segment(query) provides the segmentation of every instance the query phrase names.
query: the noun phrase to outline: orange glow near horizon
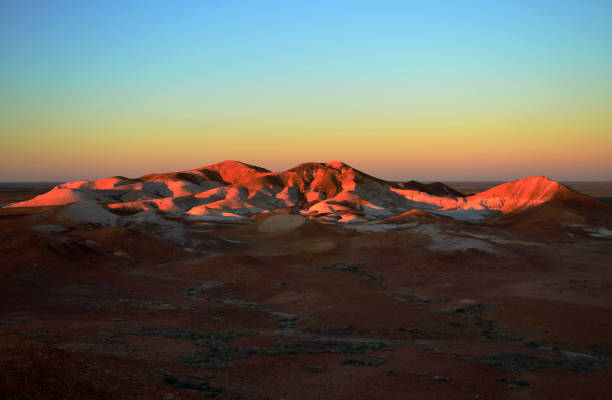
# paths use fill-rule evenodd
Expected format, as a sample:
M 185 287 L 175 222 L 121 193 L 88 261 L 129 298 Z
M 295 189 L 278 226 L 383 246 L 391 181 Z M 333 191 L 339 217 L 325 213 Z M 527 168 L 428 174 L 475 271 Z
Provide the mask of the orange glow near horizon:
M 556 180 L 609 180 L 612 169 L 611 141 L 609 137 L 583 136 L 541 136 L 533 138 L 502 137 L 495 135 L 453 133 L 439 134 L 424 129 L 425 134 L 397 134 L 383 130 L 377 132 L 321 134 L 301 132 L 288 135 L 274 135 L 260 136 L 254 128 L 251 136 L 226 134 L 217 136 L 185 134 L 106 135 L 106 141 L 95 135 L 67 141 L 50 135 L 31 141 L 16 141 L 3 148 L 12 150 L 1 155 L 0 168 L 2 181 L 39 180 L 60 181 L 78 179 L 91 179 L 117 175 L 135 177 L 150 173 L 191 169 L 229 159 L 242 161 L 276 171 L 285 170 L 303 162 L 340 160 L 367 173 L 383 178 L 397 180 L 509 180 L 532 175 L 547 175 Z
M 315 115 L 284 114 L 282 118 L 273 118 L 273 110 L 263 109 L 259 114 L 242 115 L 238 112 L 224 116 L 181 119 L 169 113 L 152 120 L 142 120 L 124 115 L 123 119 L 96 117 L 81 114 L 70 120 L 41 115 L 35 123 L 15 121 L 12 129 L 19 134 L 4 137 L 0 160 L 0 181 L 90 179 L 116 175 L 135 177 L 148 173 L 191 169 L 229 159 L 238 160 L 273 170 L 284 170 L 303 162 L 339 160 L 378 177 L 397 180 L 509 180 L 532 175 L 547 175 L 556 180 L 612 180 L 612 136 L 606 133 L 612 125 L 612 117 L 605 115 L 581 117 L 570 112 L 549 118 L 545 115 L 526 117 L 500 114 L 479 115 L 472 109 L 464 113 L 439 111 L 438 118 L 432 113 L 405 112 L 405 117 L 399 118 L 389 110 L 381 113 L 374 110 L 331 115 Z

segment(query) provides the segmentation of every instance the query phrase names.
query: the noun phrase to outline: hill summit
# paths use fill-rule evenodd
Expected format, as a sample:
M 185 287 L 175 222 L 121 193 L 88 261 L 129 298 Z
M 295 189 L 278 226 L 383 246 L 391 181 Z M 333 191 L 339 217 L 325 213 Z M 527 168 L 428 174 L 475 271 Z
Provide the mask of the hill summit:
M 243 221 L 262 213 L 275 212 L 298 214 L 321 221 L 346 223 L 370 221 L 398 216 L 413 210 L 419 210 L 436 215 L 443 215 L 462 220 L 478 220 L 497 215 L 513 213 L 553 201 L 570 201 L 574 203 L 589 203 L 593 200 L 544 176 L 529 177 L 505 183 L 478 194 L 467 196 L 440 182 L 426 184 L 415 181 L 395 182 L 376 178 L 339 161 L 322 163 L 308 162 L 281 172 L 273 172 L 263 168 L 236 161 L 223 161 L 219 163 L 195 169 L 175 172 L 150 174 L 134 179 L 119 176 L 95 180 L 72 181 L 56 186 L 50 191 L 27 201 L 12 204 L 8 207 L 27 207 L 54 206 L 82 202 L 97 202 L 109 209 L 127 212 L 150 211 L 159 212 L 177 217 L 215 221 Z

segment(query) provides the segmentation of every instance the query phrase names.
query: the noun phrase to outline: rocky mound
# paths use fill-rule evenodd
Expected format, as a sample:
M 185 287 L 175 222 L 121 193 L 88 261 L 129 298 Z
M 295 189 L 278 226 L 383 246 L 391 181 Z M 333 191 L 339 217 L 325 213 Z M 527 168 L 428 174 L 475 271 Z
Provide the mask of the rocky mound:
M 283 233 L 292 231 L 300 227 L 305 224 L 306 218 L 302 216 L 298 215 L 284 214 L 276 214 L 278 215 L 273 215 L 259 222 L 258 227 L 258 231 L 262 233 Z
M 565 192 L 565 197 L 570 193 L 570 189 L 544 176 L 539 176 L 535 177 L 529 177 L 509 182 L 492 188 L 488 190 L 467 198 L 467 204 L 475 208 L 481 207 L 489 209 L 499 210 L 503 213 L 515 212 L 528 207 L 538 205 L 550 200 L 554 197 L 560 195 Z M 574 192 L 573 196 L 582 196 L 578 193 Z
M 283 172 L 272 172 L 266 169 L 235 161 L 223 162 L 193 170 L 147 175 L 134 179 L 115 177 L 97 180 L 68 182 L 30 200 L 9 205 L 9 207 L 35 207 L 90 202 L 104 203 L 110 210 L 160 212 L 177 217 L 222 222 L 247 222 L 252 218 L 265 212 L 296 214 L 326 222 L 361 223 L 395 217 L 399 220 L 410 218 L 408 212 L 416 210 L 468 221 L 477 221 L 489 217 L 515 213 L 546 203 L 557 202 L 570 205 L 583 204 L 582 213 L 599 206 L 596 201 L 545 177 L 530 177 L 506 183 L 469 197 L 441 183 L 424 184 L 416 181 L 392 182 L 376 178 L 338 161 L 323 163 L 304 163 Z M 149 221 L 151 214 L 144 215 Z

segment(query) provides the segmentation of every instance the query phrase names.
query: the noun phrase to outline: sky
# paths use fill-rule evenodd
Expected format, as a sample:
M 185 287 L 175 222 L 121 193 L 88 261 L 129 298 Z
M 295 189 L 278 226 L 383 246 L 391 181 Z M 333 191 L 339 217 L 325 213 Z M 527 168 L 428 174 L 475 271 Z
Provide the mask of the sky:
M 339 160 L 381 178 L 403 180 L 508 180 L 533 175 L 546 175 L 558 180 L 612 180 L 612 0 L 444 1 L 329 1 L 179 1 L 116 1 L 2 0 L 0 4 L 0 181 L 60 181 L 121 175 L 135 178 L 146 173 L 192 169 L 230 158 L 280 171 L 304 162 Z

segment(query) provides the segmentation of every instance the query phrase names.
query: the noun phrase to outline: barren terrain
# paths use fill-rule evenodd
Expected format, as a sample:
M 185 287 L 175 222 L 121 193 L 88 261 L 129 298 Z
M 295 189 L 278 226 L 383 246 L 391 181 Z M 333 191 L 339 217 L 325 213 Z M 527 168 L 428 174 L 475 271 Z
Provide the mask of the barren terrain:
M 527 209 L 473 221 L 416 210 L 387 219 L 347 224 L 281 210 L 229 221 L 186 218 L 163 212 L 163 223 L 151 217 L 128 220 L 140 210 L 108 209 L 120 222 L 108 223 L 66 219 L 66 205 L 0 208 L 0 366 L 0 397 L 12 399 L 93 399 L 98 398 L 185 399 L 209 397 L 239 399 L 609 399 L 612 391 L 612 248 L 608 230 L 612 224 L 608 207 L 573 201 L 565 203 L 543 203 Z M 3 191 L 2 203 L 22 202 L 41 192 L 26 186 Z M 601 185 L 595 189 L 606 198 L 611 186 Z

